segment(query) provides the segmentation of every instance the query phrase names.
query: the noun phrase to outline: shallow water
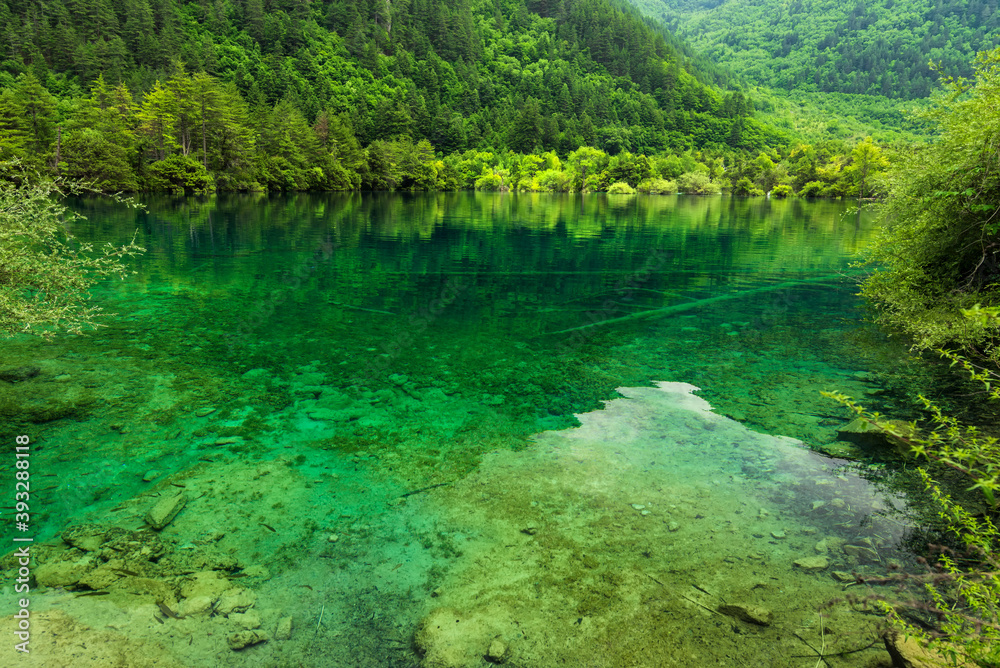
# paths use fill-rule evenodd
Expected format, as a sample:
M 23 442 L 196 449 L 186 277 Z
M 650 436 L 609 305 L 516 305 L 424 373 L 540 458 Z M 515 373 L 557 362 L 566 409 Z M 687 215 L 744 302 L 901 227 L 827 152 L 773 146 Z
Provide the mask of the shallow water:
M 0 384 L 2 432 L 30 434 L 40 504 L 35 508 L 36 558 L 38 630 L 116 650 L 138 666 L 154 642 L 178 665 L 479 665 L 498 637 L 511 665 L 813 665 L 817 657 L 807 643 L 834 643 L 842 651 L 870 643 L 869 618 L 842 609 L 821 633 L 816 610 L 844 589 L 830 574 L 907 564 L 908 501 L 876 483 L 881 470 L 821 456 L 816 451 L 868 461 L 883 455 L 836 440 L 846 414 L 818 391 L 843 390 L 880 409 L 905 410 L 913 366 L 902 350 L 862 323 L 850 264 L 871 233 L 871 221 L 838 203 L 681 197 L 458 195 L 221 196 L 203 199 L 150 199 L 143 214 L 97 199 L 73 203 L 90 219 L 73 230 L 82 241 L 121 241 L 133 235 L 148 249 L 128 281 L 101 284 L 93 296 L 113 316 L 94 334 L 45 342 L 22 338 L 0 343 L 1 366 L 38 365 L 42 374 L 27 382 Z M 150 506 L 181 493 L 187 505 L 156 537 L 143 523 Z M 742 621 L 717 610 L 734 599 L 772 611 L 769 627 Z M 257 602 L 225 611 L 220 596 L 238 586 L 253 592 Z M 255 628 L 269 640 L 235 652 L 226 638 Z M 875 649 L 828 659 L 836 665 L 878 665 Z M 156 558 L 112 546 L 118 539 L 158 544 Z M 829 561 L 815 570 L 794 565 L 808 556 Z M 79 588 L 111 591 L 106 597 L 73 597 Z M 291 638 L 280 639 L 279 619 L 293 618 Z M 88 540 L 58 535 L 80 523 Z

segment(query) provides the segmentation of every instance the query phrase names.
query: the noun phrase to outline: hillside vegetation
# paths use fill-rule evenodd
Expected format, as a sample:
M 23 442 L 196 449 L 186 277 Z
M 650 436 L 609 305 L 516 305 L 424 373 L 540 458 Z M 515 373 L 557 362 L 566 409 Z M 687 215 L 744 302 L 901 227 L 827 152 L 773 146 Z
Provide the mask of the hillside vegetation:
M 632 0 L 644 13 L 665 23 L 670 29 L 702 52 L 705 56 L 760 84 L 780 89 L 877 95 L 908 100 L 926 98 L 934 88 L 938 77 L 928 66 L 928 61 L 938 62 L 949 76 L 971 75 L 971 60 L 977 51 L 987 50 L 1000 43 L 1000 19 L 996 0 L 880 0 L 845 3 L 831 0 Z
M 216 187 L 276 189 L 378 187 L 381 181 L 364 173 L 385 168 L 363 150 L 380 142 L 402 142 L 426 152 L 449 154 L 471 150 L 568 153 L 587 144 L 612 154 L 713 147 L 758 149 L 782 140 L 753 119 L 753 105 L 742 93 L 718 89 L 629 6 L 609 0 L 458 0 L 402 0 L 357 3 L 345 0 L 57 0 L 41 5 L 0 0 L 0 33 L 5 43 L 0 70 L 0 125 L 5 131 L 0 158 L 16 157 L 44 168 L 98 181 L 108 188 L 165 187 L 213 182 Z

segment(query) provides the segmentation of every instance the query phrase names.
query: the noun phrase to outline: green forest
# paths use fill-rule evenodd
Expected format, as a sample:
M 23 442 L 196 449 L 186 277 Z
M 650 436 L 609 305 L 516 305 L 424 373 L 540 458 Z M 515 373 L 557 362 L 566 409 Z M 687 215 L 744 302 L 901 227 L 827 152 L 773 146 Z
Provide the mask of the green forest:
M 706 72 L 662 29 L 615 0 L 563 2 L 418 2 L 375 3 L 286 1 L 70 0 L 27 6 L 0 0 L 0 29 L 8 46 L 0 68 L 0 158 L 37 171 L 83 181 L 102 191 L 164 190 L 177 192 L 335 190 L 363 189 L 589 191 L 619 187 L 651 192 L 716 192 L 727 188 L 738 194 L 762 194 L 780 185 L 779 195 L 863 195 L 852 156 L 871 119 L 843 132 L 819 132 L 812 143 L 797 142 L 795 128 L 762 121 L 749 92 L 718 87 L 719 73 Z
M 968 76 L 972 70 L 971 61 L 976 52 L 997 44 L 1000 34 L 1000 18 L 995 0 L 885 0 L 845 3 L 828 0 L 811 0 L 743 2 L 739 0 L 631 0 L 644 13 L 659 20 L 710 59 L 755 83 L 786 90 L 832 92 L 874 95 L 906 100 L 926 98 L 936 86 L 938 76 L 928 65 L 931 61 L 951 76 Z
M 528 3 L 517 0 L 489 3 L 401 2 L 393 3 L 217 1 L 133 0 L 121 3 L 93 0 L 22 6 L 0 2 L 0 29 L 8 46 L 0 68 L 0 121 L 3 127 L 3 158 L 20 158 L 38 168 L 97 183 L 103 189 L 331 189 L 405 187 L 471 187 L 469 181 L 415 174 L 402 183 L 387 163 L 405 145 L 406 159 L 434 172 L 429 156 L 462 154 L 469 150 L 526 153 L 552 151 L 564 157 L 581 146 L 592 146 L 611 154 L 715 147 L 750 148 L 781 144 L 779 136 L 754 120 L 752 103 L 738 91 L 724 91 L 708 85 L 690 63 L 628 8 L 612 2 Z

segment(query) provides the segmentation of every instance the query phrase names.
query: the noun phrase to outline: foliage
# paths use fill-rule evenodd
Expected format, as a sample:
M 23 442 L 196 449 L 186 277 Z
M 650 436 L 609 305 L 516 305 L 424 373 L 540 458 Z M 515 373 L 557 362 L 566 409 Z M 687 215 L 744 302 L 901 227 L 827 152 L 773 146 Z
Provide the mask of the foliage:
M 164 159 L 154 162 L 148 167 L 149 173 L 148 182 L 150 187 L 157 190 L 163 190 L 176 192 L 180 194 L 203 193 L 212 189 L 212 180 L 202 164 L 188 156 L 172 155 Z
M 59 329 L 79 334 L 85 327 L 96 327 L 101 308 L 88 304 L 88 289 L 101 279 L 115 276 L 123 278 L 130 273 L 121 260 L 144 251 L 133 242 L 117 247 L 109 245 L 96 250 L 91 244 L 77 244 L 67 228 L 81 216 L 70 213 L 55 198 L 66 192 L 80 191 L 77 186 L 64 182 L 22 180 L 20 184 L 0 180 L 0 333 L 7 335 L 26 333 L 50 337 Z
M 995 365 L 1000 359 L 995 344 L 997 326 L 986 319 L 968 317 L 962 313 L 979 305 L 987 309 L 1000 305 L 1000 115 L 1000 49 L 978 55 L 974 81 L 943 79 L 946 94 L 940 97 L 933 117 L 941 126 L 940 138 L 928 145 L 914 148 L 895 164 L 886 182 L 888 196 L 881 211 L 885 225 L 867 251 L 867 262 L 876 268 L 863 283 L 861 294 L 877 308 L 876 321 L 910 337 L 919 350 L 958 345 L 976 356 L 991 358 Z
M 700 171 L 693 171 L 681 175 L 677 181 L 680 192 L 691 194 L 715 194 L 721 192 L 721 186 L 712 180 L 710 176 L 706 172 Z
M 968 74 L 968 53 L 980 45 L 997 43 L 1000 38 L 1000 17 L 992 0 L 877 0 L 873 2 L 842 3 L 835 0 L 745 2 L 738 0 L 632 0 L 646 14 L 662 21 L 680 37 L 687 39 L 709 58 L 751 80 L 773 88 L 875 95 L 904 99 L 922 99 L 932 90 L 935 79 L 927 61 L 940 63 L 947 71 Z
M 882 607 L 890 620 L 956 666 L 972 661 L 984 666 L 995 665 L 1000 658 L 1000 558 L 1000 534 L 989 516 L 977 517 L 943 491 L 930 472 L 921 466 L 918 470 L 944 528 L 951 540 L 961 546 L 961 552 L 941 546 L 928 576 L 892 578 L 900 585 L 899 593 L 915 582 L 923 589 L 908 601 L 898 593 L 893 600 L 882 599 Z M 938 468 L 945 466 L 974 481 L 969 491 L 980 492 L 995 513 L 999 505 L 996 492 L 1000 489 L 1000 440 L 982 434 L 975 427 L 961 424 L 924 397 L 919 398 L 931 415 L 929 430 L 918 431 L 916 422 L 902 425 L 865 409 L 845 395 L 835 392 L 821 393 L 839 402 L 892 439 L 907 446 L 914 457 Z M 937 628 L 928 633 L 912 624 L 904 613 L 908 609 L 915 609 L 937 620 Z M 953 362 L 970 363 L 952 354 Z M 994 399 L 1000 395 L 993 389 Z
M 635 188 L 624 182 L 617 182 L 610 185 L 607 190 L 608 194 L 635 194 L 636 192 Z
M 286 189 L 361 187 L 367 167 L 363 147 L 408 137 L 414 147 L 425 141 L 444 154 L 499 150 L 566 155 L 584 145 L 595 146 L 608 154 L 715 146 L 739 150 L 780 143 L 780 137 L 753 119 L 753 104 L 742 92 L 714 89 L 677 46 L 620 0 L 458 0 L 349 1 L 345 0 L 125 0 L 121 2 L 54 0 L 41 4 L 0 2 L 0 33 L 7 35 L 0 71 L 0 153 L 54 169 L 63 161 L 78 174 L 89 156 L 97 159 L 96 178 L 112 190 L 156 187 L 147 180 L 149 164 L 177 155 L 199 161 L 220 187 Z M 371 172 L 368 187 L 396 181 L 381 161 Z M 413 179 L 418 189 L 434 179 L 426 173 Z M 56 143 L 60 127 L 65 135 L 62 147 Z
M 780 184 L 775 186 L 771 192 L 771 196 L 775 198 L 781 199 L 786 198 L 793 195 L 794 192 L 791 186 L 787 184 Z
M 998 506 L 998 492 L 1000 488 L 1000 441 L 995 437 L 982 434 L 976 427 L 961 424 L 954 418 L 944 414 L 940 408 L 924 396 L 919 397 L 924 409 L 930 414 L 930 428 L 920 431 L 916 422 L 907 424 L 886 420 L 876 412 L 868 412 L 848 397 L 836 392 L 822 393 L 841 403 L 863 419 L 908 448 L 913 457 L 948 467 L 963 474 L 972 480 L 973 484 L 968 491 L 979 491 L 991 506 Z
M 662 178 L 651 178 L 642 181 L 636 185 L 636 190 L 643 193 L 650 194 L 673 194 L 677 192 L 677 185 L 675 181 Z

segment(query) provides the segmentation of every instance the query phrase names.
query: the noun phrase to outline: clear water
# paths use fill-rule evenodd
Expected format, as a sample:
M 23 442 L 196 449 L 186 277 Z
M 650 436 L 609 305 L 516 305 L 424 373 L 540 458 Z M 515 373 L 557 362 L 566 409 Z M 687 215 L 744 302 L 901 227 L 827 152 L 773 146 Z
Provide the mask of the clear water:
M 38 540 L 39 628 L 125 653 L 138 666 L 156 642 L 176 665 L 480 666 L 498 637 L 512 666 L 813 665 L 821 645 L 840 653 L 871 643 L 873 618 L 843 608 L 824 623 L 816 611 L 845 587 L 830 574 L 907 564 L 907 500 L 878 484 L 878 470 L 822 456 L 821 452 L 866 462 L 885 454 L 836 440 L 846 415 L 818 391 L 843 390 L 880 409 L 906 410 L 913 380 L 905 353 L 862 322 L 850 265 L 872 231 L 871 221 L 838 203 L 681 197 L 457 195 L 222 196 L 205 199 L 150 199 L 143 214 L 97 199 L 73 203 L 90 219 L 73 230 L 84 241 L 120 241 L 133 235 L 148 249 L 128 281 L 101 284 L 93 296 L 111 316 L 96 334 L 44 342 L 23 337 L 0 343 L 0 367 L 39 366 L 38 378 L 0 387 L 2 431 L 31 434 L 39 502 L 34 517 Z M 182 493 L 187 504 L 164 530 L 152 533 L 143 519 L 155 502 Z M 770 626 L 755 625 L 718 611 L 735 600 L 772 611 Z M 116 548 L 110 526 L 133 532 L 124 538 L 158 546 L 156 558 Z M 256 603 L 241 615 L 217 599 L 236 586 L 254 591 Z M 872 665 L 881 649 L 830 657 L 832 665 Z M 236 652 L 226 639 L 248 628 L 270 639 Z M 58 537 L 67 527 L 84 524 L 92 543 L 71 548 Z M 823 556 L 830 563 L 818 571 L 793 565 L 797 559 Z M 276 637 L 279 620 L 293 619 L 291 638 Z M 80 589 L 110 591 L 106 596 L 75 597 Z

